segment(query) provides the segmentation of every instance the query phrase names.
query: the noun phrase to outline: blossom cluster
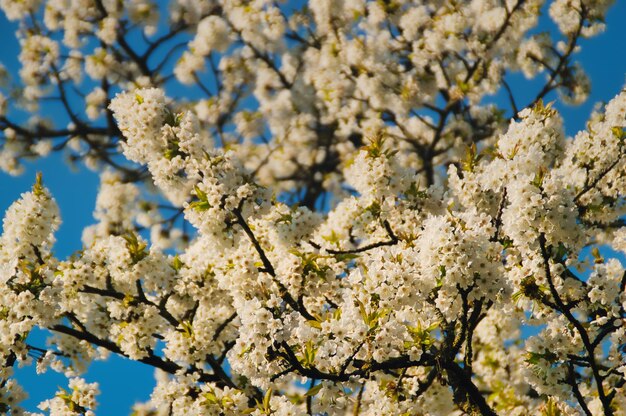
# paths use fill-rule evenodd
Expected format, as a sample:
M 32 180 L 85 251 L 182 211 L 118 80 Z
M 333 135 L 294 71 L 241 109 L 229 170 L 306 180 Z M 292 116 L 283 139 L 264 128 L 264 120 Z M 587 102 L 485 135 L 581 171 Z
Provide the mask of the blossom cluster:
M 588 92 L 589 82 L 572 58 L 580 39 L 600 33 L 610 1 L 554 0 L 547 9 L 559 33 L 533 35 L 543 3 L 538 0 L 409 1 L 315 0 L 300 8 L 288 1 L 173 1 L 165 17 L 151 1 L 0 2 L 7 18 L 20 21 L 23 96 L 18 104 L 34 112 L 51 91 L 69 115 L 67 126 L 34 117 L 23 126 L 15 122 L 0 95 L 1 169 L 17 174 L 22 158 L 62 150 L 100 172 L 100 187 L 94 210 L 95 223 L 83 230 L 82 249 L 66 259 L 56 259 L 52 250 L 60 220 L 59 208 L 41 178 L 6 211 L 0 251 L 0 412 L 32 415 L 19 406 L 25 395 L 13 374 L 13 365 L 36 363 L 39 373 L 50 369 L 64 373 L 70 386 L 38 406 L 50 415 L 93 415 L 98 385 L 89 381 L 88 365 L 113 353 L 155 367 L 156 386 L 148 401 L 135 405 L 134 414 L 219 415 L 365 415 L 554 414 L 619 415 L 626 411 L 626 271 L 616 252 L 626 253 L 626 89 L 592 114 L 585 130 L 568 139 L 557 106 L 542 100 L 555 91 L 565 101 L 580 102 Z M 533 101 L 519 110 L 512 96 L 511 118 L 484 98 L 506 86 L 506 74 L 516 70 L 531 78 L 545 71 L 549 78 Z M 75 111 L 67 94 L 85 77 L 84 114 Z M 169 82 L 177 82 L 207 96 L 186 101 L 169 91 Z M 34 345 L 28 335 L 36 326 L 51 332 L 46 347 Z M 141 52 L 128 40 L 134 36 L 147 42 Z

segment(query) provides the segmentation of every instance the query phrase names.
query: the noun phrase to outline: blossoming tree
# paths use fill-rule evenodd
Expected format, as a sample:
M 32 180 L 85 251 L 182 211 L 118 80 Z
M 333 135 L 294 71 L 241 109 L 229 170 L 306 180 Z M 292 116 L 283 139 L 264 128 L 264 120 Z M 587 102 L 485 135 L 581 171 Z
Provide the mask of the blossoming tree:
M 590 84 L 574 57 L 581 39 L 600 33 L 611 0 L 442 0 L 317 0 L 313 1 L 173 0 L 170 5 L 143 0 L 0 0 L 0 6 L 9 19 L 19 22 L 21 70 L 0 95 L 0 168 L 17 175 L 24 159 L 59 152 L 102 173 L 93 224 L 84 230 L 81 251 L 66 259 L 55 258 L 53 247 L 61 213 L 41 177 L 6 212 L 0 246 L 0 413 L 14 415 L 31 414 L 19 406 L 25 395 L 13 376 L 13 366 L 22 363 L 66 373 L 70 384 L 38 407 L 51 415 L 93 415 L 98 385 L 81 377 L 90 362 L 114 353 L 156 368 L 157 384 L 148 402 L 135 407 L 135 415 L 626 415 L 626 273 L 623 265 L 608 253 L 626 252 L 626 90 L 611 99 L 574 138 L 565 138 L 561 116 L 543 98 L 579 103 L 586 98 Z M 530 102 L 520 102 L 507 83 L 507 74 L 518 72 L 545 80 Z M 559 28 L 552 35 L 535 31 L 542 7 Z M 41 115 L 40 105 L 53 101 L 67 116 L 50 120 Z M 50 331 L 47 345 L 33 345 L 27 334 L 36 327 Z M 508 92 L 508 105 L 489 104 L 490 94 Z M 537 335 L 525 335 L 524 326 L 536 327 Z M 18 107 L 31 113 L 28 119 L 18 117 Z M 580 251 L 591 250 L 590 262 Z

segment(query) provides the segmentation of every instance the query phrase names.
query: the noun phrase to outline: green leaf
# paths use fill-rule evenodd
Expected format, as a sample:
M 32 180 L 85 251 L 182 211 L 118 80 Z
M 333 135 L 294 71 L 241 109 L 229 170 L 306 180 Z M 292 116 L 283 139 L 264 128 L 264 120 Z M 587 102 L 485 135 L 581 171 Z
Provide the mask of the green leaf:
M 614 126 L 611 130 L 613 134 L 618 140 L 621 144 L 625 141 L 626 137 L 626 130 L 623 128 L 618 126 Z
M 321 322 L 320 322 L 316 320 L 307 320 L 307 324 L 312 327 L 320 330 L 322 329 Z
M 546 403 L 542 406 L 541 415 L 542 416 L 561 416 L 562 412 L 558 405 L 557 401 L 552 397 L 549 397 Z
M 203 191 L 196 185 L 195 187 L 194 185 L 194 191 L 199 200 L 207 200 L 207 194 Z
M 556 110 L 552 108 L 552 106 L 553 102 L 550 102 L 544 105 L 543 99 L 539 99 L 533 108 L 533 112 L 542 116 L 547 117 L 554 116 L 552 115 L 556 114 Z
M 209 210 L 211 206 L 208 202 L 204 201 L 195 201 L 189 204 L 189 208 L 193 209 L 197 211 L 201 212 Z
M 356 253 L 338 253 L 333 255 L 339 261 L 344 262 L 348 262 L 355 259 L 359 257 L 360 256 Z
M 417 199 L 418 198 L 423 199 L 428 197 L 428 194 L 426 190 L 420 190 L 419 187 L 419 183 L 415 182 L 412 182 L 409 187 L 409 188 L 406 192 L 405 190 L 405 195 L 410 196 Z
M 318 394 L 321 389 L 323 388 L 323 384 L 319 384 L 312 387 L 306 392 L 305 396 L 310 397 L 312 397 Z
M 380 131 L 369 138 L 369 143 L 362 148 L 368 153 L 369 158 L 377 158 L 383 156 L 390 158 L 394 156 L 398 152 L 397 150 L 385 149 L 386 135 L 381 131 Z
M 177 272 L 181 270 L 184 265 L 184 264 L 181 260 L 178 254 L 176 254 L 173 259 L 172 262 L 171 267 Z
M 183 334 L 186 338 L 192 338 L 193 336 L 193 326 L 191 322 L 187 321 L 181 321 L 180 324 L 181 330 Z
M 215 405 L 219 404 L 219 401 L 214 393 L 215 392 L 210 391 L 205 393 L 204 392 L 203 396 L 206 402 L 207 403 L 211 405 Z
M 598 247 L 593 247 L 591 251 L 591 253 L 594 258 L 594 263 L 597 264 L 602 264 L 604 263 L 604 259 L 600 253 Z
M 482 159 L 483 155 L 477 153 L 477 148 L 475 143 L 473 143 L 466 148 L 466 153 L 465 158 L 462 163 L 462 169 L 467 172 L 473 172 L 480 159 Z
M 360 313 L 361 316 L 366 325 L 370 326 L 369 325 L 369 316 L 367 313 L 364 305 L 363 302 L 358 299 L 356 299 L 356 301 L 358 305 Z
M 45 196 L 46 194 L 45 189 L 43 185 L 42 178 L 42 173 L 37 171 L 35 184 L 33 186 L 32 191 L 34 195 L 38 197 Z
M 183 113 L 181 113 L 175 114 L 168 111 L 165 117 L 165 123 L 170 126 L 174 127 L 178 127 L 179 126 L 183 116 Z
M 526 353 L 526 359 L 525 361 L 529 364 L 534 365 L 538 365 L 542 359 L 551 364 L 556 362 L 558 360 L 558 356 L 553 352 L 539 353 L 530 351 Z
M 303 366 L 308 367 L 312 367 L 314 363 L 316 355 L 318 349 L 312 341 L 307 341 L 302 351 L 302 356 L 299 360 Z
M 148 256 L 147 243 L 139 241 L 138 236 L 132 231 L 122 236 L 126 241 L 126 245 L 134 265 L 143 259 Z
M 430 333 L 439 327 L 440 323 L 436 322 L 432 324 L 425 328 L 422 326 L 422 322 L 418 320 L 416 326 L 407 326 L 407 329 L 413 340 L 413 343 L 405 343 L 405 347 L 408 348 L 415 346 L 424 346 L 428 347 L 434 343 L 435 339 L 431 337 Z
M 200 212 L 208 210 L 212 207 L 208 200 L 208 195 L 203 191 L 196 185 L 194 188 L 194 192 L 198 199 L 199 200 L 193 202 L 189 204 L 189 208 L 193 209 Z
M 338 245 L 339 241 L 339 238 L 337 234 L 334 230 L 331 230 L 331 231 L 330 235 L 322 236 L 323 239 L 328 242 L 334 245 Z
M 263 399 L 260 403 L 257 400 L 257 406 L 256 408 L 262 412 L 262 414 L 266 415 L 270 415 L 272 412 L 270 404 L 271 397 L 273 393 L 273 392 L 272 388 L 268 389 Z
M 245 354 L 252 350 L 252 344 L 243 348 L 241 352 L 238 355 L 239 358 L 243 357 Z
M 171 160 L 178 156 L 184 157 L 184 153 L 180 150 L 179 143 L 177 140 L 172 140 L 167 143 L 167 147 L 164 153 L 164 157 L 168 160 Z
M 438 288 L 442 286 L 446 275 L 446 269 L 444 265 L 440 265 L 439 268 L 439 272 L 440 272 L 439 276 L 436 280 L 436 287 Z
M 377 201 L 373 201 L 365 210 L 366 212 L 370 212 L 374 217 L 379 217 L 382 211 L 382 209 L 380 205 Z
M 534 179 L 530 183 L 538 188 L 542 188 L 542 187 L 546 172 L 546 168 L 541 167 L 537 173 L 535 174 Z

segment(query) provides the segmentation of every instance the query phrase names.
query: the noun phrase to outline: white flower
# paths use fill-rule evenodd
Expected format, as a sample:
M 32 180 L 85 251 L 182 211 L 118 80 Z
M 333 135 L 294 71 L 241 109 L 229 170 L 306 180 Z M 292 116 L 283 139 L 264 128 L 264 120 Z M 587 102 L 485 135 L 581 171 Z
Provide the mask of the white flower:
M 231 41 L 231 32 L 226 22 L 221 17 L 213 15 L 205 18 L 199 22 L 197 29 L 196 37 L 190 42 L 189 47 L 194 55 L 202 56 L 206 56 L 214 50 L 220 52 L 226 51 Z

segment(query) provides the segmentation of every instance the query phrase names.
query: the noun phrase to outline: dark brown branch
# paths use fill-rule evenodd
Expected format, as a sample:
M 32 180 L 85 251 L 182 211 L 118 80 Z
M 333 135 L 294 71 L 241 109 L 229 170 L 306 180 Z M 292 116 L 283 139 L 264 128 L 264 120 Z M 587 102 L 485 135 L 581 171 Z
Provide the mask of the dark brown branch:
M 241 206 L 232 211 L 237 220 L 237 224 L 241 226 L 261 259 L 264 268 L 259 271 L 265 272 L 274 278 L 274 282 L 279 288 L 281 296 L 290 307 L 301 314 L 306 320 L 315 320 L 314 316 L 312 315 L 292 297 L 288 290 L 283 283 L 278 280 L 274 268 L 253 232 L 242 215 Z
M 442 366 L 446 371 L 448 375 L 448 380 L 453 389 L 455 402 L 461 406 L 462 410 L 471 415 L 494 416 L 498 414 L 490 407 L 481 393 L 471 379 L 461 367 L 455 362 L 451 360 L 443 362 Z
M 217 327 L 212 339 L 214 341 L 216 341 L 229 324 L 237 317 L 237 313 L 235 312 L 229 316 L 224 322 Z
M 355 416 L 359 416 L 360 412 L 362 399 L 364 391 L 365 386 L 365 382 L 363 382 L 360 387 L 357 396 L 355 403 L 353 415 Z
M 114 343 L 108 340 L 102 339 L 88 332 L 81 331 L 61 324 L 56 324 L 50 328 L 50 330 L 64 334 L 80 340 L 82 340 L 106 349 L 121 356 L 127 357 L 120 348 Z M 138 360 L 139 361 L 166 372 L 170 374 L 176 374 L 182 367 L 173 362 L 165 360 L 161 357 L 157 356 L 152 353 L 148 353 L 148 355 Z M 206 374 L 202 373 L 199 379 L 204 382 L 218 382 L 219 378 L 215 375 Z
M 545 97 L 545 96 L 557 86 L 554 83 L 557 77 L 562 73 L 568 62 L 570 57 L 576 48 L 577 42 L 582 32 L 586 18 L 586 10 L 583 4 L 581 3 L 582 10 L 580 12 L 580 16 L 579 23 L 575 32 L 571 37 L 567 49 L 564 54 L 560 57 L 556 67 L 552 70 L 548 80 L 540 92 L 536 96 L 532 102 L 526 107 L 532 107 Z
M 139 280 L 135 283 L 138 290 L 138 295 L 133 297 L 134 301 L 157 308 L 161 316 L 171 325 L 176 328 L 178 327 L 180 323 L 165 307 L 148 300 L 142 290 L 140 281 Z M 105 297 L 111 297 L 120 300 L 124 300 L 127 296 L 126 294 L 110 289 L 101 289 L 89 286 L 85 286 L 79 291 L 88 294 L 93 294 Z
M 394 245 L 398 243 L 399 239 L 394 233 L 388 221 L 384 219 L 383 224 L 390 238 L 389 240 L 385 241 L 378 242 L 370 244 L 354 249 L 345 250 L 323 249 L 328 253 L 332 255 L 356 254 L 368 251 L 375 248 Z M 323 247 L 312 241 L 308 241 L 310 245 L 319 250 Z
M 577 401 L 584 412 L 586 416 L 593 416 L 586 403 L 578 387 L 578 381 L 576 375 L 577 375 L 573 364 L 570 363 L 568 366 L 568 375 L 567 382 L 571 387 L 574 395 Z
M 612 163 L 606 168 L 597 175 L 592 182 L 588 184 L 574 197 L 574 201 L 577 202 L 588 192 L 592 189 L 622 160 L 622 152 L 621 152 Z
M 551 294 L 557 307 L 556 309 L 564 315 L 567 319 L 576 329 L 580 335 L 582 341 L 588 355 L 588 358 L 596 384 L 599 398 L 603 406 L 605 415 L 608 416 L 613 416 L 613 411 L 610 405 L 611 401 L 607 399 L 603 385 L 603 378 L 600 374 L 598 366 L 596 362 L 594 348 L 590 340 L 587 332 L 583 326 L 573 315 L 570 310 L 563 302 L 554 284 L 551 273 L 550 266 L 550 258 L 546 246 L 546 239 L 543 233 L 539 237 L 539 243 L 543 260 L 544 270 Z

